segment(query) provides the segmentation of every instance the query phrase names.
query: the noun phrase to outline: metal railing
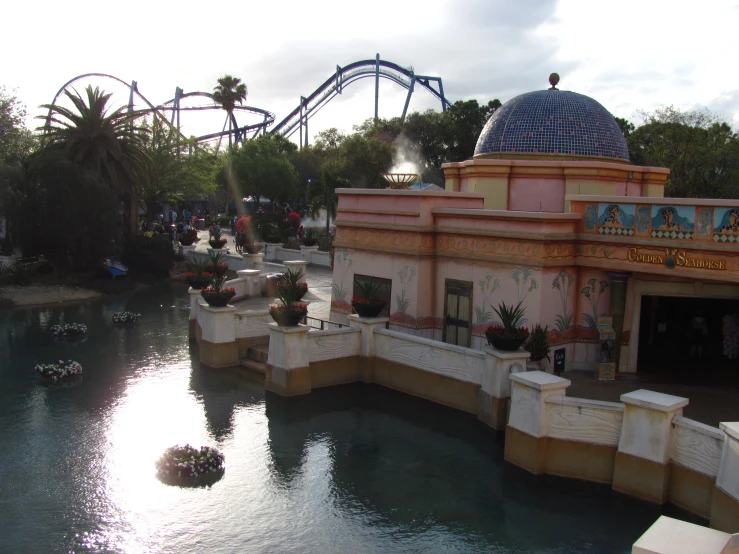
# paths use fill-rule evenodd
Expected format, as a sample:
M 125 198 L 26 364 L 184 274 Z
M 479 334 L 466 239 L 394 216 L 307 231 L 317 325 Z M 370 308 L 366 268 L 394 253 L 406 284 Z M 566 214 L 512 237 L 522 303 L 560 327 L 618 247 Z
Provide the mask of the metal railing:
M 350 326 L 348 325 L 328 320 L 324 320 L 319 318 L 314 318 L 306 316 L 302 322 L 314 329 L 321 330 L 336 329 L 347 328 Z

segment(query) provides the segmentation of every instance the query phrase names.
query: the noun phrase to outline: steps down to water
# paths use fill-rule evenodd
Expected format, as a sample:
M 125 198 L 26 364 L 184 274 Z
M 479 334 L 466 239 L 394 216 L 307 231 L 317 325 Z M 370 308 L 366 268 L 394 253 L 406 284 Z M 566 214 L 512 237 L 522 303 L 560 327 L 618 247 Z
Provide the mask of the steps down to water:
M 266 363 L 268 359 L 269 345 L 270 344 L 266 343 L 252 346 L 247 349 L 246 359 L 239 360 L 240 366 L 265 375 L 266 369 Z

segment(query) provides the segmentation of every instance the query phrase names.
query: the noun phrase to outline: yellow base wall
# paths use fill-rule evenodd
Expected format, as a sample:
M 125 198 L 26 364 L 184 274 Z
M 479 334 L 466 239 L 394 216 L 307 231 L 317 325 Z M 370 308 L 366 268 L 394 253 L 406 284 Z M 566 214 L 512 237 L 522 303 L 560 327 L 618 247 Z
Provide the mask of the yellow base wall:
M 615 467 L 613 477 L 613 490 L 654 503 L 661 504 L 666 503 L 668 496 L 669 464 L 663 464 L 637 457 L 621 452 L 616 452 Z
M 739 533 L 739 501 L 728 494 L 718 487 L 714 485 L 711 509 L 710 527 L 728 533 Z
M 683 509 L 706 519 L 710 519 L 713 491 L 715 484 L 715 479 L 670 461 L 669 467 L 670 471 L 668 493 L 668 501 L 673 504 Z

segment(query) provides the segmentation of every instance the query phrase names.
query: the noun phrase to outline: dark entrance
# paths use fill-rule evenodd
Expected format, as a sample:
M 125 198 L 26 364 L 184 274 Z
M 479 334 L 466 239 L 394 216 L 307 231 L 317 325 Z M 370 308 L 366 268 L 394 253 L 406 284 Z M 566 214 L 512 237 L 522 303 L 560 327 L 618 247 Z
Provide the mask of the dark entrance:
M 739 356 L 731 357 L 731 344 L 737 342 L 737 332 L 731 332 L 731 324 L 726 325 L 725 317 L 739 314 L 739 299 L 717 299 L 684 297 L 642 296 L 637 368 L 640 376 L 659 381 L 697 385 L 720 385 L 724 384 L 739 385 Z M 739 318 L 734 318 L 735 323 L 739 323 Z
M 445 286 L 445 318 L 443 332 L 443 342 L 465 347 L 469 347 L 471 343 L 472 289 L 472 283 L 468 282 L 446 279 Z

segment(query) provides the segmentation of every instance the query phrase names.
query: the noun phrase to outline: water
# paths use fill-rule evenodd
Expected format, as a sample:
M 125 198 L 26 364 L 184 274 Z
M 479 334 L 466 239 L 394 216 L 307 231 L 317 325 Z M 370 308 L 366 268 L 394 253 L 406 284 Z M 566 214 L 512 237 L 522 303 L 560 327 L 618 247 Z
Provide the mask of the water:
M 502 461 L 502 440 L 470 416 L 375 386 L 358 385 L 320 390 L 304 398 L 284 399 L 265 393 L 261 382 L 226 371 L 200 369 L 187 338 L 187 300 L 184 287 L 165 285 L 130 297 L 55 308 L 1 310 L 0 326 L 0 552 L 208 552 L 352 552 L 445 552 L 556 553 L 625 552 L 659 515 L 661 509 L 611 492 L 609 487 L 570 480 L 532 476 Z M 182 488 L 165 485 L 154 477 L 154 462 L 168 446 L 185 443 L 216 446 L 226 455 L 225 476 L 210 488 Z M 74 358 L 84 366 L 81 382 L 67 387 L 42 383 L 32 372 L 35 363 Z M 81 345 L 52 342 L 47 327 L 63 321 L 87 323 L 90 337 Z M 143 313 L 142 321 L 133 329 L 113 328 L 109 313 L 124 309 Z

